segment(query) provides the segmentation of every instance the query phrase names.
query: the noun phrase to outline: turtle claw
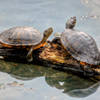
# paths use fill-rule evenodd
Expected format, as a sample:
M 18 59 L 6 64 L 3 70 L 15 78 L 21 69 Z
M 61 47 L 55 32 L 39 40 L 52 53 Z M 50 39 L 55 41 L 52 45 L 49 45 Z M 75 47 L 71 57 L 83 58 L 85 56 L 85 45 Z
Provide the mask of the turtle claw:
M 32 62 L 33 61 L 33 57 L 30 57 L 28 56 L 26 57 L 28 62 Z
M 26 58 L 28 62 L 32 62 L 33 60 L 32 54 L 29 53 L 31 52 L 29 52 L 26 57 Z

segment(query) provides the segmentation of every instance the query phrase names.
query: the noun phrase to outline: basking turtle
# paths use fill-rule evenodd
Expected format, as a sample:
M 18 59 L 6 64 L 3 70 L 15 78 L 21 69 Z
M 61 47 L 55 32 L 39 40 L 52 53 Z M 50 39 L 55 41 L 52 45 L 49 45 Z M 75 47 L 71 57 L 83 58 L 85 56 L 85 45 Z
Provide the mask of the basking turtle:
M 72 57 L 81 62 L 79 63 L 85 66 L 83 67 L 85 68 L 89 68 L 88 65 L 88 64 L 91 65 L 96 65 L 100 64 L 100 53 L 95 41 L 90 35 L 84 32 L 80 32 L 79 30 L 75 30 L 74 27 L 76 23 L 76 17 L 72 17 L 67 21 L 66 26 L 66 28 L 64 32 L 62 32 L 60 39 L 63 46 L 69 53 L 70 55 L 71 53 Z
M 35 50 L 39 48 L 44 46 L 46 43 L 46 41 L 51 34 L 52 34 L 53 30 L 51 27 L 44 31 L 44 33 L 42 34 L 37 30 L 32 27 L 28 27 L 22 26 L 24 27 L 19 26 L 21 27 L 17 27 L 11 28 L 5 31 L 0 34 L 0 43 L 3 47 L 12 48 L 24 48 L 28 49 L 27 48 L 29 49 L 28 53 L 26 57 L 29 62 L 31 62 L 33 59 L 32 54 L 33 50 Z

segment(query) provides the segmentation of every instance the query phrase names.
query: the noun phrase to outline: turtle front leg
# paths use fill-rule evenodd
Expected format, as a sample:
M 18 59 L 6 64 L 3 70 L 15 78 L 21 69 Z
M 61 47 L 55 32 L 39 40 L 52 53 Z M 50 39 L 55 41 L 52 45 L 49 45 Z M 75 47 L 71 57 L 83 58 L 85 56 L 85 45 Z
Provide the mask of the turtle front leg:
M 32 62 L 33 60 L 33 55 L 32 57 L 33 51 L 34 50 L 39 49 L 41 47 L 45 47 L 43 46 L 47 45 L 46 41 L 45 43 L 40 43 L 40 44 L 36 46 L 32 46 L 29 51 L 26 57 L 28 62 Z
M 32 55 L 33 51 L 33 47 L 31 47 L 26 57 L 28 62 L 32 62 L 33 60 L 33 56 Z

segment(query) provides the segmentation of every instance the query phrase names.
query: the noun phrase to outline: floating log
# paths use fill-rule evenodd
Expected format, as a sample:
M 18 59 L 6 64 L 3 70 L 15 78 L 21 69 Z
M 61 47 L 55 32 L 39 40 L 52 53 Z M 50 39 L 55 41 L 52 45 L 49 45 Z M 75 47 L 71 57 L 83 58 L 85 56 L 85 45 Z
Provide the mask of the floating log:
M 61 70 L 77 74 L 88 76 L 90 77 L 91 76 L 93 77 L 94 76 L 98 78 L 99 80 L 100 74 L 100 66 L 95 66 L 93 67 L 89 66 L 92 67 L 88 70 L 84 69 L 84 66 L 81 65 L 79 61 L 76 60 L 68 53 L 67 52 L 59 43 L 50 42 L 52 43 L 50 43 L 46 46 L 38 49 L 38 50 L 33 51 L 33 59 L 34 59 L 32 63 L 35 64 L 46 66 Z M 28 63 L 26 59 L 26 56 L 28 52 L 26 49 L 19 49 L 9 48 L 5 48 L 1 46 L 0 47 L 0 56 L 3 56 L 5 60 L 14 61 L 24 63 Z

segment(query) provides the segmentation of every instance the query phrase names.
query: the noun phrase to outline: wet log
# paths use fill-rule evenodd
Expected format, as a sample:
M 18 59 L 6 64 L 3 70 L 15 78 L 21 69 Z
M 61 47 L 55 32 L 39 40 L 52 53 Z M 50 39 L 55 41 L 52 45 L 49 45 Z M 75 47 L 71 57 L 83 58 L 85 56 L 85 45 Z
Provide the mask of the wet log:
M 94 76 L 99 79 L 100 73 L 100 66 L 96 66 L 92 67 L 90 65 L 90 70 L 86 70 L 84 67 L 84 66 L 81 65 L 79 61 L 75 60 L 63 47 L 58 43 L 55 43 L 53 42 L 44 47 L 34 51 L 33 54 L 33 59 L 34 59 L 32 63 L 34 64 L 41 65 L 54 68 L 60 70 L 66 71 L 70 73 L 73 73 L 81 75 L 90 76 L 88 77 L 92 76 L 92 77 Z M 5 48 L 1 46 L 0 49 L 0 56 L 3 56 L 4 58 L 4 60 L 14 61 L 24 63 L 28 63 L 26 59 L 26 56 L 28 52 L 26 49 L 19 49 L 9 48 Z

